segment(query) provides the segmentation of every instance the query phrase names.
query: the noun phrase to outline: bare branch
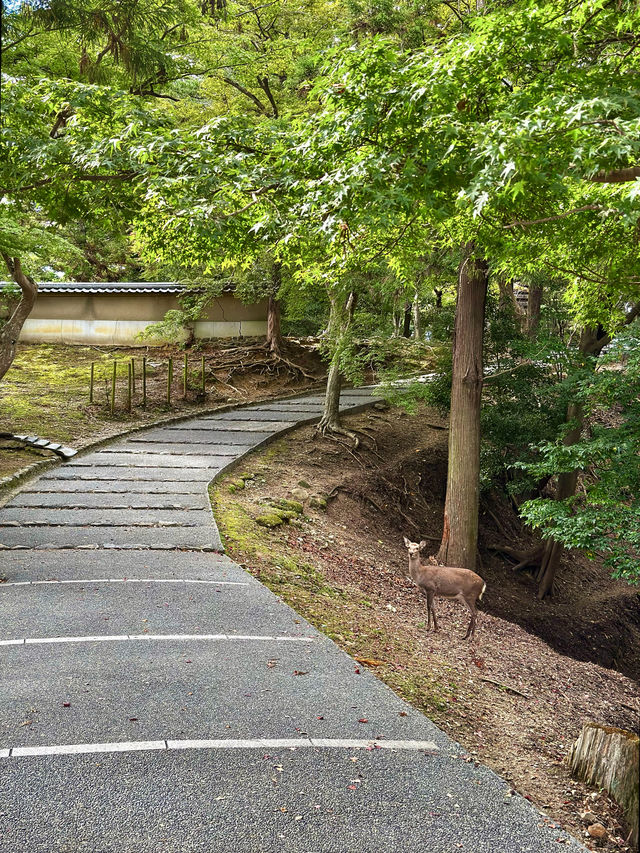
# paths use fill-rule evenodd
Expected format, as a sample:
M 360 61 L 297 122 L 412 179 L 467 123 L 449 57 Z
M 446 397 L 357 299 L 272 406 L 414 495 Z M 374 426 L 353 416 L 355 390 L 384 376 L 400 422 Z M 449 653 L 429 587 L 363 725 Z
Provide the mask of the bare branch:
M 268 112 L 265 106 L 254 94 L 230 78 L 226 77 L 223 77 L 224 82 L 236 89 L 247 97 L 256 105 L 260 112 L 266 115 Z
M 599 355 L 602 349 L 612 341 L 613 337 L 610 333 L 594 341 L 586 347 L 585 352 L 589 355 Z M 634 321 L 640 314 L 640 302 L 638 302 L 625 314 L 624 325 L 628 325 Z
M 273 117 L 278 119 L 279 115 L 278 108 L 272 93 L 269 85 L 268 78 L 266 75 L 262 77 L 258 75 L 257 79 L 259 84 L 267 96 L 271 104 L 273 111 Z

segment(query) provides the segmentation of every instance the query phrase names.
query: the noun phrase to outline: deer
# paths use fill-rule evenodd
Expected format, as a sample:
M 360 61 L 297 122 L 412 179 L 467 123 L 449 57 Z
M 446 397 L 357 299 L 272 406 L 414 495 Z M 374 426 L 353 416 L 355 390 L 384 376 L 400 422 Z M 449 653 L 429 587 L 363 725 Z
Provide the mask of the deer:
M 475 635 L 477 616 L 477 602 L 481 600 L 487 585 L 480 576 L 471 570 L 454 567 L 425 564 L 421 563 L 420 552 L 427 544 L 423 539 L 420 543 L 411 542 L 407 537 L 403 537 L 404 543 L 408 551 L 409 565 L 409 576 L 420 590 L 424 592 L 427 598 L 427 610 L 428 614 L 427 629 L 428 631 L 433 617 L 434 633 L 439 629 L 433 604 L 434 597 L 439 596 L 457 600 L 465 604 L 472 615 L 464 640 Z

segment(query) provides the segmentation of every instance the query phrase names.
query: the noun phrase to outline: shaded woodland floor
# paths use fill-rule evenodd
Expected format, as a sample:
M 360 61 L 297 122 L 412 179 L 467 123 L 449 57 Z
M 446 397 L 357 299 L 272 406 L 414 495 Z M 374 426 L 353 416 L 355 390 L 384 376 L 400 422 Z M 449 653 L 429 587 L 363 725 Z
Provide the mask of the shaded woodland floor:
M 535 597 L 535 585 L 528 573 L 513 573 L 510 563 L 488 548 L 508 535 L 511 547 L 527 547 L 535 538 L 523 531 L 512 507 L 496 498 L 487 498 L 482 507 L 479 571 L 488 583 L 475 641 L 462 641 L 468 619 L 460 604 L 436 601 L 441 631 L 427 634 L 425 601 L 405 575 L 407 557 L 401 535 L 426 539 L 436 552 L 440 538 L 446 480 L 447 424 L 435 412 L 424 409 L 415 417 L 395 409 L 369 411 L 346 418 L 347 425 L 373 437 L 356 451 L 340 442 L 318 438 L 311 427 L 300 428 L 261 453 L 256 453 L 211 490 L 230 554 L 414 705 L 420 708 L 468 751 L 468 760 L 487 763 L 550 816 L 589 845 L 579 813 L 592 810 L 610 832 L 604 848 L 625 850 L 625 827 L 615 803 L 571 779 L 563 759 L 587 719 L 632 730 L 639 724 L 640 598 L 637 589 L 610 578 L 602 566 L 577 553 L 564 557 L 553 600 L 540 603 Z M 274 501 L 292 498 L 303 501 L 303 513 L 271 531 L 256 525 L 255 520 Z M 314 506 L 313 496 L 329 497 L 327 509 Z

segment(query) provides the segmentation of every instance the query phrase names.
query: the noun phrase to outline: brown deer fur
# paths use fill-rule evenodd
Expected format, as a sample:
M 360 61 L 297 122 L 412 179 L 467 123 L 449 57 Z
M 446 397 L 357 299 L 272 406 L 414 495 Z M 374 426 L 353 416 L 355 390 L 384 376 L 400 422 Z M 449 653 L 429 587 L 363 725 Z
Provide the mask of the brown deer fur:
M 421 563 L 420 552 L 427 544 L 424 540 L 419 543 L 412 542 L 403 536 L 409 559 L 409 576 L 426 595 L 428 615 L 427 630 L 429 630 L 432 616 L 435 632 L 438 628 L 433 602 L 435 595 L 460 601 L 470 610 L 471 618 L 464 640 L 474 635 L 477 621 L 477 601 L 481 600 L 486 587 L 484 580 L 476 573 L 467 569 L 454 567 L 425 564 Z

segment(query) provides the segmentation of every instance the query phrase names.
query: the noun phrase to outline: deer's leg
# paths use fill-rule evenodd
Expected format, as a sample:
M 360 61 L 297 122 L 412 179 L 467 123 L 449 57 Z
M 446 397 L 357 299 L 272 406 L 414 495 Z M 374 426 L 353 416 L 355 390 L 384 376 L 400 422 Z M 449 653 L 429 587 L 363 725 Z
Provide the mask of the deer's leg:
M 463 639 L 467 639 L 475 633 L 477 614 L 475 603 L 473 600 L 467 600 L 462 594 L 455 597 L 464 604 L 470 612 L 471 616 L 467 631 Z
M 472 613 L 469 625 L 466 633 L 464 639 L 467 639 L 474 636 L 476 628 L 476 624 L 477 616 L 475 609 Z
M 433 619 L 434 632 L 438 632 L 438 625 L 436 617 L 435 609 L 433 604 L 434 598 L 434 593 L 432 592 L 427 594 L 428 596 L 428 607 L 431 615 Z

